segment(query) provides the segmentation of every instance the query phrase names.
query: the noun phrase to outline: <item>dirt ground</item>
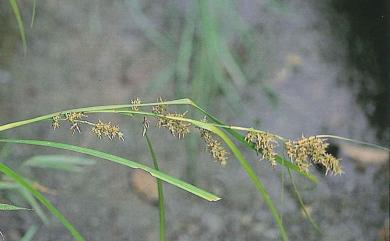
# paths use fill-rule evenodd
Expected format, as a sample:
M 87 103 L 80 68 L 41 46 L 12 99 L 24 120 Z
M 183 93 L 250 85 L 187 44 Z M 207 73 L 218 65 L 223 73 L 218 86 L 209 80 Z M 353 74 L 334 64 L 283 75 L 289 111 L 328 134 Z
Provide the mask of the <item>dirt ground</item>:
M 24 56 L 20 48 L 0 65 L 0 106 L 1 124 L 73 107 L 126 103 L 132 98 L 140 97 L 145 101 L 154 101 L 159 95 L 168 99 L 175 98 L 171 86 L 150 91 L 147 87 L 165 63 L 163 54 L 146 41 L 142 33 L 135 25 L 130 13 L 130 5 L 125 1 L 57 1 L 39 0 L 36 21 L 33 29 L 27 28 L 29 52 Z M 247 88 L 242 97 L 242 111 L 245 115 L 224 114 L 229 107 L 219 97 L 215 115 L 234 125 L 253 126 L 260 121 L 262 129 L 291 138 L 320 133 L 331 134 L 377 143 L 374 129 L 369 124 L 363 110 L 355 103 L 354 90 L 343 82 L 345 68 L 350 68 L 346 60 L 346 45 L 342 37 L 331 34 L 334 20 L 328 18 L 332 10 L 328 4 L 302 0 L 285 2 L 287 13 L 267 8 L 266 1 L 242 0 L 239 11 L 246 20 L 262 29 L 264 36 L 262 46 L 268 53 L 264 61 L 270 77 L 266 82 L 278 95 L 278 104 L 274 108 L 258 88 Z M 380 240 L 381 229 L 388 227 L 388 160 L 379 166 L 353 159 L 343 146 L 337 144 L 345 173 L 341 176 L 324 176 L 313 167 L 312 172 L 319 177 L 319 184 L 315 186 L 295 174 L 294 179 L 313 218 L 323 231 L 320 235 L 303 216 L 286 173 L 282 183 L 282 168 L 272 169 L 267 162 L 257 162 L 254 153 L 245 152 L 281 212 L 290 240 L 357 241 Z M 278 230 L 266 206 L 237 161 L 231 156 L 226 167 L 221 168 L 203 150 L 199 157 L 196 185 L 221 196 L 222 201 L 209 203 L 166 184 L 167 240 L 186 241 L 205 241 L 278 240 Z M 158 239 L 158 209 L 135 193 L 130 183 L 131 170 L 98 159 L 98 164 L 80 173 L 66 173 L 53 171 L 33 172 L 42 183 L 56 190 L 57 194 L 47 196 L 79 230 L 87 240 L 145 241 Z M 47 122 L 6 132 L 7 137 L 50 140 L 81 145 L 106 151 L 140 162 L 151 165 L 145 142 L 141 135 L 142 118 L 131 119 L 106 115 L 100 118 L 119 123 L 126 137 L 126 142 L 101 141 L 86 133 L 72 136 L 69 131 L 62 129 L 54 132 Z M 151 129 L 150 134 L 155 143 L 162 170 L 176 177 L 183 178 L 186 156 L 184 141 L 178 141 L 165 130 Z M 20 236 L 31 224 L 40 222 L 34 213 L 0 213 L 0 229 L 8 241 L 19 240 Z M 34 241 L 72 240 L 70 235 L 54 217 L 50 226 L 41 225 Z M 13 167 L 34 154 L 65 153 L 48 149 L 14 145 L 7 161 Z M 148 9 L 148 15 L 158 27 L 166 1 L 160 1 Z M 23 10 L 24 17 L 31 14 L 26 6 Z M 11 11 L 2 9 L 4 15 Z

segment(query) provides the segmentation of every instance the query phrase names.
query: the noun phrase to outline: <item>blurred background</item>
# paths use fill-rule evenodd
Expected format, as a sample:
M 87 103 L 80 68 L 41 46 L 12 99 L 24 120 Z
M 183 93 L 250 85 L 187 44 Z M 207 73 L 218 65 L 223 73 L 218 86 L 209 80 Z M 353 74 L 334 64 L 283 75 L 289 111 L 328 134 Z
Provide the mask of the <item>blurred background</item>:
M 160 96 L 167 100 L 188 97 L 229 124 L 257 128 L 295 139 L 302 135 L 331 134 L 389 146 L 390 6 L 386 0 L 326 0 L 320 1 L 286 0 L 162 0 L 158 1 L 120 0 L 69 1 L 36 0 L 34 24 L 30 27 L 34 1 L 20 0 L 19 4 L 27 38 L 27 52 L 24 53 L 16 19 L 8 1 L 0 1 L 0 123 L 3 124 L 65 109 L 95 105 L 124 104 L 137 97 L 146 102 L 153 102 Z M 320 235 L 306 219 L 296 198 L 290 181 L 280 167 L 272 169 L 267 162 L 258 162 L 255 154 L 249 151 L 245 153 L 269 191 L 283 217 L 290 240 L 382 240 L 388 240 L 389 216 L 389 153 L 344 143 L 333 143 L 333 153 L 343 160 L 345 175 L 332 177 L 313 167 L 312 171 L 321 181 L 316 186 L 299 176 L 293 175 L 307 209 L 324 232 Z M 150 132 L 163 171 L 221 196 L 221 202 L 209 203 L 183 191 L 166 184 L 167 240 L 197 240 L 220 241 L 255 240 L 278 240 L 278 230 L 266 206 L 235 159 L 231 157 L 224 168 L 211 159 L 196 134 L 179 141 L 166 131 L 153 128 Z M 48 188 L 46 195 L 82 233 L 89 240 L 158 240 L 158 213 L 154 183 L 149 176 L 100 160 L 78 172 L 70 172 L 23 167 L 23 162 L 36 155 L 59 154 L 77 158 L 73 153 L 28 146 L 0 146 L 0 160 Z M 149 165 L 151 160 L 142 135 L 142 118 L 126 118 L 113 115 L 103 115 L 96 118 L 118 123 L 126 137 L 126 142 L 99 140 L 86 131 L 75 135 L 65 128 L 53 131 L 48 121 L 3 132 L 1 137 L 51 140 L 103 150 Z M 34 212 L 0 213 L 0 229 L 7 241 L 18 240 L 33 226 L 35 231 L 32 241 L 71 240 L 64 227 L 51 215 Z M 0 188 L 0 200 L 29 205 L 17 192 Z M 203 117 L 189 112 L 194 119 Z M 191 110 L 183 106 L 179 111 Z

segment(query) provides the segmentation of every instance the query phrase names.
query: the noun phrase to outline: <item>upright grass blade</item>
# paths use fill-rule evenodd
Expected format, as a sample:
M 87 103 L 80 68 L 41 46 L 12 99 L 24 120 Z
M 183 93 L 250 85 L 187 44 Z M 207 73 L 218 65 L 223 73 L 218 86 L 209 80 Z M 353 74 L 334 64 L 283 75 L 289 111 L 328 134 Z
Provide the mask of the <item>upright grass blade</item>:
M 31 140 L 20 140 L 4 139 L 0 139 L 0 142 L 3 142 L 19 144 L 24 144 L 49 147 L 59 149 L 67 150 L 84 154 L 111 161 L 132 168 L 136 168 L 141 169 L 149 173 L 153 176 L 164 181 L 169 183 L 177 187 L 187 191 L 204 199 L 210 201 L 216 201 L 220 200 L 220 198 L 208 192 L 173 177 L 161 172 L 154 169 L 148 166 L 119 157 L 114 155 L 99 151 L 87 148 L 66 144 L 54 142 L 47 141 Z
M 39 192 L 34 189 L 26 180 L 3 163 L 0 163 L 0 171 L 15 181 L 30 192 L 36 198 L 55 216 L 56 216 L 63 225 L 67 228 L 74 238 L 78 241 L 85 241 L 83 237 L 81 235 L 65 217 Z
M 33 209 L 44 224 L 45 225 L 49 225 L 49 219 L 45 213 L 42 208 L 36 200 L 31 192 L 27 189 L 19 186 L 19 191 L 20 193 L 23 197 L 29 204 Z M 28 180 L 25 181 L 28 182 Z
M 160 33 L 154 28 L 152 23 L 150 21 L 144 14 L 142 11 L 141 7 L 138 0 L 131 0 L 129 3 L 129 8 L 131 12 L 131 15 L 135 23 L 139 28 L 139 29 L 143 31 L 145 35 L 149 40 L 150 41 L 161 49 L 169 54 L 174 51 L 175 47 L 171 40 L 167 37 L 164 35 Z
M 37 232 L 38 228 L 36 225 L 31 225 L 24 235 L 20 241 L 32 241 L 36 232 Z
M 47 225 L 49 224 L 49 220 L 39 204 L 30 192 L 15 182 L 3 181 L 4 182 L 0 182 L 0 190 L 13 190 L 18 191 L 23 198 L 27 201 L 32 208 L 44 224 Z
M 21 207 L 15 206 L 13 205 L 0 203 L 0 212 L 3 211 L 10 211 L 25 210 L 29 210 L 29 209 Z
M 157 183 L 159 202 L 159 214 L 160 234 L 160 241 L 165 241 L 165 214 L 164 199 L 163 188 L 161 180 L 157 179 Z M 151 142 L 147 134 L 145 134 L 145 136 L 147 143 L 149 151 L 151 155 L 153 161 L 154 167 L 159 172 L 159 168 L 157 159 Z
M 18 26 L 21 38 L 23 46 L 23 49 L 26 54 L 27 48 L 27 43 L 26 39 L 25 30 L 21 15 L 18 5 L 17 0 L 9 0 L 9 2 L 14 13 L 15 17 L 17 21 Z
M 305 206 L 302 198 L 297 188 L 292 176 L 290 169 L 287 168 L 287 169 L 289 176 L 290 179 L 293 186 L 293 189 L 295 194 L 302 209 L 306 217 L 309 221 L 312 226 L 313 226 L 315 230 L 321 234 L 322 234 L 322 230 L 321 229 L 308 212 Z
M 30 24 L 30 28 L 34 28 L 33 27 L 35 21 L 36 11 L 36 4 L 37 0 L 33 0 L 33 4 L 32 15 Z

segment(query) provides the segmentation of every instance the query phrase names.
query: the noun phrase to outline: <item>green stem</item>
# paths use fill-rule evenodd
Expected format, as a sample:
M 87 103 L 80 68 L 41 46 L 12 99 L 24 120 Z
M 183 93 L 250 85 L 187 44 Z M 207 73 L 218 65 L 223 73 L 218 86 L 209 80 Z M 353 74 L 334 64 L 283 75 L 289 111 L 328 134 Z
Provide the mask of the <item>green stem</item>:
M 165 241 L 165 216 L 164 199 L 162 182 L 158 179 L 156 179 L 157 181 L 158 194 L 159 202 L 159 213 L 160 233 L 160 241 Z M 147 134 L 145 134 L 145 136 L 148 146 L 149 150 L 151 154 L 154 166 L 154 168 L 159 172 L 159 168 L 157 159 L 150 140 Z

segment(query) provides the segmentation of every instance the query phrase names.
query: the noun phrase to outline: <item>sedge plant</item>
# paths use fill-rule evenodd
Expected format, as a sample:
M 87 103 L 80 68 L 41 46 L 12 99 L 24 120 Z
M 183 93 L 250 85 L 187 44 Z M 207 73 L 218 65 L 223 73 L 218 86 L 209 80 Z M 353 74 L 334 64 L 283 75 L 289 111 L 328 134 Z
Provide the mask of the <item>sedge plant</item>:
M 154 126 L 168 130 L 171 134 L 179 139 L 183 139 L 196 132 L 205 144 L 212 158 L 222 165 L 226 165 L 232 157 L 238 161 L 272 214 L 275 223 L 278 228 L 281 240 L 287 241 L 288 237 L 281 216 L 262 181 L 239 148 L 238 143 L 256 152 L 263 159 L 267 160 L 273 169 L 278 165 L 288 170 L 289 174 L 293 171 L 298 173 L 312 182 L 317 183 L 317 178 L 310 173 L 310 165 L 315 164 L 322 165 L 328 175 L 339 175 L 343 173 L 342 167 L 339 160 L 327 152 L 327 139 L 337 139 L 347 141 L 358 142 L 350 139 L 329 135 L 303 136 L 297 140 L 289 140 L 275 134 L 251 128 L 227 125 L 222 122 L 189 99 L 181 99 L 169 101 L 164 101 L 160 98 L 157 102 L 149 103 L 143 103 L 137 98 L 127 104 L 87 107 L 68 110 L 53 113 L 0 126 L 0 132 L 42 121 L 51 121 L 52 128 L 56 129 L 67 124 L 72 133 L 77 133 L 89 128 L 92 135 L 101 138 L 123 141 L 127 139 L 115 123 L 99 121 L 95 122 L 89 121 L 88 116 L 98 113 L 117 114 L 127 118 L 143 117 L 142 127 L 145 140 L 153 161 L 153 168 L 128 159 L 105 152 L 83 147 L 68 144 L 42 140 L 8 139 L 0 139 L 4 143 L 33 145 L 65 150 L 83 154 L 112 162 L 132 168 L 142 169 L 157 178 L 159 205 L 160 231 L 160 241 L 165 240 L 165 214 L 163 188 L 162 182 L 166 182 L 208 201 L 217 201 L 221 198 L 209 192 L 166 174 L 159 169 L 158 162 L 151 139 L 148 135 L 148 129 Z M 4 163 L 0 163 L 0 172 L 7 176 L 30 193 L 57 218 L 69 231 L 75 240 L 81 241 L 85 239 L 60 211 L 56 209 L 36 187 L 24 177 L 12 169 Z M 188 111 L 197 111 L 205 117 L 199 120 L 188 117 Z M 189 110 L 183 113 L 171 111 L 172 106 L 186 106 Z M 284 158 L 284 153 L 278 153 L 276 146 L 281 145 L 289 158 Z M 389 149 L 372 144 L 359 142 L 363 144 L 370 145 L 389 151 Z M 17 207 L 3 205 L 4 209 L 9 208 L 17 209 Z M 300 203 L 302 202 L 297 191 Z M 311 218 L 310 222 L 314 222 Z

